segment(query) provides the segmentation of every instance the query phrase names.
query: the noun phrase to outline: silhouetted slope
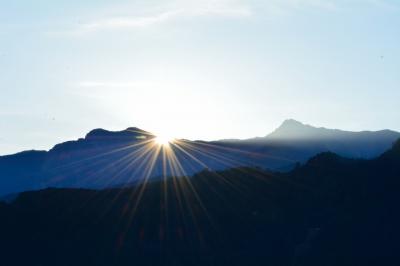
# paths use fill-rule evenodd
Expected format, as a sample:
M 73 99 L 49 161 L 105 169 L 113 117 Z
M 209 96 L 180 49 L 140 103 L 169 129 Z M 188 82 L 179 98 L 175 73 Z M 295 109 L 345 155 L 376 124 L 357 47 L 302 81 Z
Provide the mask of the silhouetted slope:
M 391 149 L 382 154 L 378 159 L 380 160 L 378 161 L 390 161 L 394 163 L 397 163 L 400 155 L 400 139 L 396 141 Z
M 400 198 L 400 146 L 398 141 L 391 149 L 375 160 L 363 160 L 347 159 L 332 153 L 319 154 L 289 173 L 272 173 L 254 168 L 240 168 L 217 172 L 204 171 L 191 178 L 175 178 L 138 185 L 131 188 L 96 191 L 90 190 L 52 189 L 22 193 L 12 204 L 0 204 L 0 247 L 2 262 L 6 265 L 207 265 L 319 265 L 399 265 L 400 261 L 397 242 L 400 236 L 398 205 Z
M 22 191 L 28 189 L 32 189 L 41 188 L 43 180 L 41 175 L 41 171 L 47 155 L 47 152 L 43 151 L 25 151 L 17 154 L 4 156 L 0 156 L 0 195 L 9 194 L 18 191 Z
M 400 156 L 399 141 L 394 147 L 377 159 L 370 161 L 353 161 L 340 159 L 333 163 L 330 168 L 322 167 L 318 171 L 307 169 L 308 165 L 292 174 L 295 180 L 304 184 L 319 195 L 313 205 L 316 225 L 320 230 L 317 236 L 307 243 L 307 249 L 296 265 L 396 265 L 400 263 L 397 243 L 400 236 L 400 215 L 397 210 L 397 204 L 400 199 Z M 336 173 L 332 173 L 332 169 L 336 169 Z

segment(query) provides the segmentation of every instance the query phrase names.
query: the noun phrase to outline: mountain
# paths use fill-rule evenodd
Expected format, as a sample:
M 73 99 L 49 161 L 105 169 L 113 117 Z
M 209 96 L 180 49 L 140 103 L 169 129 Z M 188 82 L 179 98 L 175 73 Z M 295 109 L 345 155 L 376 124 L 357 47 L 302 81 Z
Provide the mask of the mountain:
M 256 165 L 268 168 L 274 170 L 282 170 L 286 171 L 292 169 L 297 162 L 303 163 L 316 154 L 323 152 L 333 152 L 345 157 L 370 159 L 378 156 L 391 147 L 394 142 L 400 138 L 400 133 L 389 130 L 352 132 L 334 129 L 318 128 L 308 125 L 292 119 L 287 119 L 275 130 L 266 136 L 243 140 L 224 140 L 212 143 L 248 152 L 262 156 L 256 156 L 258 160 Z
M 330 151 L 346 157 L 357 158 L 373 158 L 390 148 L 393 143 L 399 138 L 399 133 L 391 130 L 353 132 L 334 129 L 318 128 L 303 124 L 295 120 L 290 119 L 285 121 L 280 127 L 264 138 L 270 142 L 283 143 L 306 148 L 323 151 Z
M 265 137 L 242 140 L 200 141 L 176 140 L 168 146 L 156 145 L 155 137 L 152 133 L 133 127 L 120 131 L 113 132 L 102 129 L 94 129 L 83 138 L 58 144 L 48 151 L 29 151 L 7 156 L 0 156 L 0 195 L 4 195 L 49 187 L 78 188 L 90 188 L 95 189 L 119 186 L 126 184 L 141 182 L 149 178 L 158 179 L 164 176 L 173 175 L 177 176 L 184 175 L 190 176 L 205 169 L 212 170 L 221 170 L 242 166 L 284 171 L 290 170 L 298 163 L 304 163 L 311 157 L 322 152 L 329 151 L 351 158 L 372 158 L 378 156 L 392 145 L 394 141 L 400 137 L 400 133 L 387 130 L 372 132 L 350 132 L 312 127 L 293 120 L 286 120 L 279 128 Z
M 400 141 L 383 154 L 372 160 L 346 158 L 330 152 L 321 153 L 311 158 L 303 165 L 287 173 L 274 173 L 257 168 L 238 168 L 221 171 L 203 171 L 191 177 L 171 177 L 164 180 L 138 184 L 132 187 L 102 190 L 72 189 L 50 189 L 21 193 L 11 204 L 0 203 L 0 251 L 2 264 L 10 266 L 29 265 L 95 265 L 165 265 L 246 265 L 307 266 L 334 265 L 399 265 L 398 241 L 400 234 L 398 204 L 400 200 Z

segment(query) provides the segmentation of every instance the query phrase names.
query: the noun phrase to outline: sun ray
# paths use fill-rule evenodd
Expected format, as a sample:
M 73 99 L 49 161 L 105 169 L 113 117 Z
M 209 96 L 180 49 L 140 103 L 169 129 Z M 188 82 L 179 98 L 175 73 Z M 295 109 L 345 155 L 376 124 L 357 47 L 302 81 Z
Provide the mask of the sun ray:
M 222 169 L 236 168 L 239 172 L 246 173 L 247 169 L 239 166 L 247 165 L 250 160 L 269 156 L 251 151 L 242 150 L 218 144 L 176 139 L 167 135 L 151 135 L 145 139 L 136 139 L 132 142 L 107 151 L 101 152 L 93 156 L 88 157 L 60 166 L 58 170 L 62 169 L 67 170 L 75 167 L 92 171 L 80 181 L 92 180 L 98 176 L 104 179 L 98 180 L 99 184 L 106 186 L 118 184 L 119 180 L 127 186 L 135 187 L 127 196 L 126 206 L 116 223 L 124 228 L 126 234 L 125 227 L 132 222 L 139 208 L 144 202 L 151 178 L 160 175 L 162 179 L 160 190 L 161 195 L 160 199 L 161 211 L 160 215 L 164 217 L 163 220 L 168 224 L 169 216 L 168 207 L 176 208 L 179 218 L 183 223 L 182 234 L 183 239 L 189 237 L 196 237 L 201 242 L 201 229 L 199 225 L 200 219 L 206 219 L 215 230 L 218 226 L 213 222 L 213 218 L 203 201 L 205 196 L 202 189 L 203 186 L 209 186 L 211 193 L 215 193 L 224 200 L 222 196 L 212 189 L 213 183 L 211 179 L 203 178 L 201 182 L 197 179 L 192 179 L 192 175 L 203 170 L 215 169 L 215 164 Z M 247 191 L 246 184 L 243 180 L 230 177 L 215 171 L 211 174 L 222 184 L 245 199 Z M 109 203 L 104 210 L 104 216 L 110 210 L 114 202 L 124 193 L 122 189 Z M 184 229 L 194 225 L 195 231 L 190 232 Z M 266 175 L 255 176 L 268 182 Z M 163 231 L 164 238 L 168 238 L 169 232 Z M 228 206 L 234 210 L 236 206 Z M 108 179 L 104 180 L 105 175 Z

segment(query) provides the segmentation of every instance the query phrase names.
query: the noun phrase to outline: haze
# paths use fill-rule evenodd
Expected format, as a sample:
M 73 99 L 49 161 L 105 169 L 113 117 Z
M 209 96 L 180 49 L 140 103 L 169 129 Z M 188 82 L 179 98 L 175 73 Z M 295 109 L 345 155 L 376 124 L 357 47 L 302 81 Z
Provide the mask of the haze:
M 374 130 L 386 128 L 400 130 L 400 115 L 398 102 L 400 98 L 400 2 L 387 0 L 299 0 L 243 1 L 239 0 L 201 1 L 104 1 L 26 1 L 2 1 L 0 14 L 0 155 L 28 149 L 47 149 L 59 142 L 84 136 L 91 129 L 100 127 L 115 130 L 135 126 L 159 134 L 190 139 L 246 138 L 266 135 L 287 118 L 294 118 L 314 125 L 351 130 Z

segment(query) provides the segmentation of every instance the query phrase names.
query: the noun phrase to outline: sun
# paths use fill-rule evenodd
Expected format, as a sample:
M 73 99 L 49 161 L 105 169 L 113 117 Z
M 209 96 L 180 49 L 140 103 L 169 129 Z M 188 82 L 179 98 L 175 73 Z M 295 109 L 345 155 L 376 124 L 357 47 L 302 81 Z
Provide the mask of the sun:
M 154 140 L 158 145 L 165 146 L 169 146 L 169 144 L 173 143 L 175 138 L 171 137 L 172 136 L 163 135 L 160 135 L 156 136 Z

